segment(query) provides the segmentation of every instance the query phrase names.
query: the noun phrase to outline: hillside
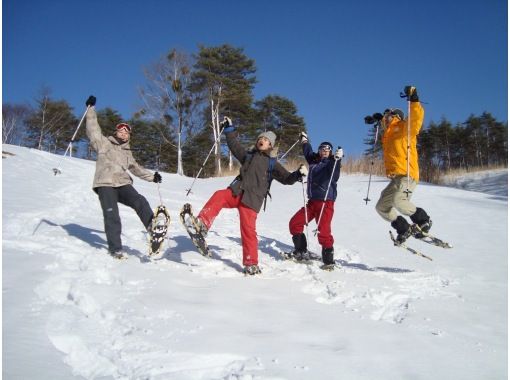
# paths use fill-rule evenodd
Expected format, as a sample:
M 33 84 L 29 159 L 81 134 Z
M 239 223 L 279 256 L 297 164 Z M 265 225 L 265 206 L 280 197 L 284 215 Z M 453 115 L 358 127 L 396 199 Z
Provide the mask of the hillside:
M 97 197 L 91 188 L 95 162 L 67 158 L 58 177 L 52 171 L 62 157 L 5 144 L 2 150 L 14 153 L 3 159 L 2 207 L 3 289 L 3 378 L 37 379 L 208 379 L 499 379 L 507 378 L 508 202 L 503 189 L 480 192 L 423 184 L 417 187 L 413 200 L 430 213 L 434 222 L 432 232 L 454 244 L 449 251 L 414 240 L 410 244 L 433 258 L 431 262 L 393 246 L 388 236 L 389 225 L 374 212 L 375 201 L 388 180 L 373 178 L 369 205 L 364 204 L 369 176 L 341 175 L 333 225 L 338 268 L 331 273 L 320 270 L 317 263 L 305 265 L 282 260 L 280 252 L 292 249 L 287 222 L 303 202 L 301 185 L 288 186 L 272 183 L 273 199 L 258 219 L 261 276 L 247 278 L 241 274 L 241 249 L 237 211 L 223 210 L 207 237 L 214 256 L 211 260 L 197 254 L 177 218 L 182 203 L 189 202 L 198 210 L 215 190 L 226 187 L 232 178 L 197 180 L 190 197 L 184 196 L 193 179 L 163 172 L 162 202 L 171 209 L 172 221 L 168 240 L 162 257 L 149 261 L 143 227 L 132 210 L 122 207 L 123 242 L 130 258 L 118 262 L 106 254 L 102 215 Z M 156 185 L 135 179 L 135 187 L 155 206 L 160 202 Z M 310 249 L 320 252 L 310 224 Z

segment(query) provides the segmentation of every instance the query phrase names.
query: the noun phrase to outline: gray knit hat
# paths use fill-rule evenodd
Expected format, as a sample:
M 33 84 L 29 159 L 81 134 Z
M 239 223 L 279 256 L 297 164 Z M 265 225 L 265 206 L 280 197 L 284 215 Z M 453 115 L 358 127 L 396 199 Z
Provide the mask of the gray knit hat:
M 267 138 L 270 142 L 272 147 L 276 146 L 275 145 L 275 142 L 277 137 L 275 133 L 271 131 L 266 131 L 262 133 L 257 137 L 257 140 L 263 137 Z

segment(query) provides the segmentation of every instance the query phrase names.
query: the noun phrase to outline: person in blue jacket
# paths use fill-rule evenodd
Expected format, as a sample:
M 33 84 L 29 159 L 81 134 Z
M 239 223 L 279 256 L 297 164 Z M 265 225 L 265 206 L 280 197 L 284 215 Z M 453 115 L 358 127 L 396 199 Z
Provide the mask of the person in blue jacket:
M 322 247 L 322 260 L 325 265 L 334 265 L 334 239 L 331 233 L 331 223 L 334 212 L 334 205 L 337 195 L 337 184 L 340 174 L 340 163 L 334 163 L 343 157 L 343 151 L 340 147 L 333 155 L 333 147 L 331 143 L 326 141 L 321 143 L 318 148 L 318 152 L 314 152 L 312 147 L 305 132 L 300 134 L 304 157 L 309 165 L 307 185 L 307 194 L 309 200 L 306 205 L 296 212 L 289 222 L 289 229 L 291 234 L 295 249 L 293 253 L 295 259 L 300 260 L 307 260 L 309 257 L 307 247 L 307 239 L 303 232 L 304 228 L 310 221 L 315 219 L 318 224 L 318 239 L 319 243 Z

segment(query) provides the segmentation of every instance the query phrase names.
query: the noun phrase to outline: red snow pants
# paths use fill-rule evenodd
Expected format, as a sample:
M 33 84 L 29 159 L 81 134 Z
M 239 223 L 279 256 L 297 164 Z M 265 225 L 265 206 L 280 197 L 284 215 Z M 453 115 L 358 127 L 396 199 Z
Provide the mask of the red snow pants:
M 241 203 L 242 195 L 235 197 L 230 188 L 225 189 L 216 191 L 207 202 L 199 213 L 198 218 L 204 223 L 209 231 L 216 217 L 223 208 L 237 208 L 239 213 L 241 238 L 243 251 L 243 266 L 258 265 L 258 239 L 256 229 L 257 212 Z
M 318 240 L 320 245 L 324 248 L 329 248 L 333 247 L 334 239 L 331 233 L 331 223 L 334 212 L 334 201 L 330 200 L 324 202 L 321 200 L 309 200 L 306 206 L 306 214 L 304 206 L 296 212 L 289 222 L 289 230 L 292 235 L 303 233 L 304 226 L 314 219 L 318 221 L 321 211 L 322 206 L 324 203 L 324 208 L 318 229 Z

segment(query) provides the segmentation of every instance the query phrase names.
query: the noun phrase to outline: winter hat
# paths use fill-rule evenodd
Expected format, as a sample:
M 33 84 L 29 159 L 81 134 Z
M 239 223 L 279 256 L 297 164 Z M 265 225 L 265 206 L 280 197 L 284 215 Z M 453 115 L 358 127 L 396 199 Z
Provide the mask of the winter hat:
M 268 139 L 270 142 L 272 147 L 276 146 L 275 145 L 276 137 L 277 137 L 275 133 L 271 131 L 266 131 L 262 133 L 257 137 L 257 140 L 264 137 Z
M 322 150 L 320 149 L 328 147 L 331 152 L 333 149 L 333 147 L 331 143 L 327 141 L 322 142 L 319 146 L 318 149 L 318 150 Z
M 397 108 L 392 108 L 394 109 L 386 109 L 384 112 L 384 114 L 386 114 L 388 113 L 393 116 L 396 116 L 400 118 L 400 120 L 404 120 L 404 112 L 401 110 Z

